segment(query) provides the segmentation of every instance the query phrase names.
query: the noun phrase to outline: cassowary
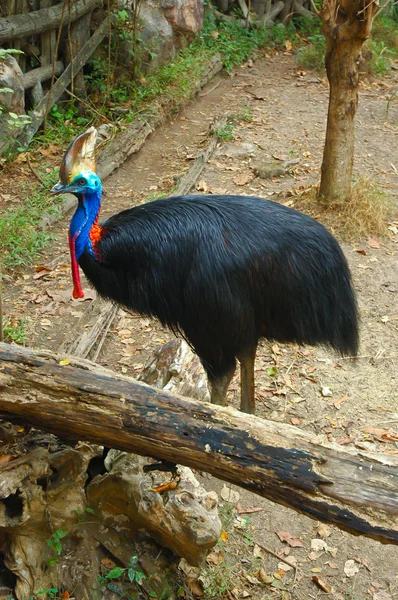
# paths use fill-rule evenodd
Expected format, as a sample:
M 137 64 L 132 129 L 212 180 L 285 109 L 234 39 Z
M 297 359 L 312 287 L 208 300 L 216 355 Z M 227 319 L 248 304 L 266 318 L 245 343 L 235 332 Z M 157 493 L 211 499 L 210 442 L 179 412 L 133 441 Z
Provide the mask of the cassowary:
M 195 195 L 161 199 L 120 212 L 102 223 L 98 223 L 101 201 L 101 181 L 95 173 L 94 153 L 96 130 L 91 128 L 71 143 L 64 156 L 60 171 L 60 181 L 51 191 L 57 194 L 67 192 L 77 195 L 78 205 L 70 224 L 69 239 L 75 299 L 83 296 L 79 275 L 79 265 L 99 294 L 141 314 L 158 318 L 162 324 L 181 334 L 198 354 L 208 375 L 211 391 L 211 402 L 225 404 L 227 390 L 239 359 L 241 367 L 241 411 L 254 413 L 254 364 L 257 345 L 261 338 L 283 342 L 329 345 L 344 355 L 356 355 L 358 343 L 357 309 L 348 266 L 342 251 L 334 237 L 317 221 L 292 209 L 268 200 L 253 197 L 218 195 Z

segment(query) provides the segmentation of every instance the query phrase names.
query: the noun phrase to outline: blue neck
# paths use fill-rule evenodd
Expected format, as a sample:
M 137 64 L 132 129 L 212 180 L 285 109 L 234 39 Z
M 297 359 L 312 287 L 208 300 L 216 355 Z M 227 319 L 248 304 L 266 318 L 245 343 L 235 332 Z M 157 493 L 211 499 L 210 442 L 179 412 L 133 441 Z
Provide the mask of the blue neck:
M 78 260 L 86 248 L 93 254 L 92 244 L 89 235 L 89 233 L 99 214 L 101 205 L 101 189 L 95 191 L 82 194 L 76 194 L 78 201 L 78 206 L 72 218 L 69 229 L 70 239 L 75 239 L 75 249 L 76 259 Z

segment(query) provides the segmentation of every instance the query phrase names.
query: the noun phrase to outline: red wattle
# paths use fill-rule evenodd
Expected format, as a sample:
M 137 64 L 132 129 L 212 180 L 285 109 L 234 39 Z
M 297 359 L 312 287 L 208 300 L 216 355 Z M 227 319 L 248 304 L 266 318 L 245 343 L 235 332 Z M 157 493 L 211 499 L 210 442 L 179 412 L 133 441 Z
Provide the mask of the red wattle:
M 73 292 L 72 294 L 74 299 L 84 298 L 84 294 L 81 286 L 79 268 L 78 263 L 76 258 L 75 247 L 75 242 L 77 235 L 77 233 L 72 239 L 69 235 L 69 243 L 71 259 L 71 265 L 73 285 Z

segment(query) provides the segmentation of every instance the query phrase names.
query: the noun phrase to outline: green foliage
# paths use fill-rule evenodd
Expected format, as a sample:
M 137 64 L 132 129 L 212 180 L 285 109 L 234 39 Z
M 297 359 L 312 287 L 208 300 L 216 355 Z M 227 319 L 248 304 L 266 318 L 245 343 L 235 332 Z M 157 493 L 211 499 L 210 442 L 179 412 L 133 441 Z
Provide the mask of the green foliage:
M 372 29 L 371 39 L 365 43 L 364 48 L 368 48 L 371 52 L 372 56 L 368 64 L 370 73 L 376 75 L 380 76 L 390 72 L 392 59 L 398 55 L 398 29 L 396 23 L 393 18 L 384 14 L 380 14 L 375 20 Z M 299 18 L 296 22 L 301 36 L 305 38 L 305 44 L 298 49 L 297 54 L 297 64 L 301 67 L 307 69 L 312 69 L 320 72 L 324 71 L 326 46 L 326 41 L 321 28 L 321 22 L 317 19 L 305 19 Z
M 6 268 L 29 264 L 38 251 L 43 249 L 50 234 L 40 230 L 37 226 L 44 210 L 48 208 L 49 200 L 48 189 L 56 182 L 58 170 L 48 174 L 43 169 L 42 173 L 45 189 L 38 189 L 34 183 L 24 185 L 21 191 L 25 200 L 16 209 L 8 211 L 0 215 L 0 254 Z
M 305 38 L 305 44 L 298 49 L 296 62 L 301 68 L 308 69 L 312 69 L 321 72 L 324 70 L 325 66 L 326 40 L 321 28 L 321 22 L 317 19 L 308 19 L 300 18 L 297 22 L 301 36 Z
M 18 54 L 24 54 L 24 52 L 20 50 L 14 49 L 6 49 L 0 48 L 0 60 L 3 60 L 7 55 Z
M 47 598 L 53 599 L 57 598 L 58 592 L 59 592 L 58 588 L 54 587 L 50 588 L 42 588 L 41 590 L 37 591 L 37 595 L 46 595 Z
M 26 328 L 29 320 L 25 317 L 21 318 L 18 323 L 14 323 L 7 317 L 3 315 L 3 330 L 4 340 L 7 344 L 13 342 L 20 345 L 25 345 L 26 341 Z
M 9 131 L 11 135 L 17 131 L 21 128 L 30 123 L 31 123 L 31 119 L 28 115 L 22 114 L 23 115 L 18 115 L 12 112 L 9 112 L 7 122 L 9 127 Z
M 215 131 L 215 134 L 219 137 L 221 141 L 225 142 L 232 141 L 234 138 L 235 125 L 231 122 L 227 122 L 223 127 Z
M 379 41 L 372 39 L 368 44 L 371 50 L 372 56 L 369 62 L 369 68 L 370 72 L 378 76 L 382 76 L 390 72 L 391 70 L 392 59 L 396 53 L 385 44 L 384 41 Z
M 138 567 L 138 556 L 132 556 L 129 561 L 127 567 L 121 567 L 115 566 L 103 576 L 99 577 L 98 581 L 104 585 L 106 589 L 115 593 L 121 597 L 132 598 L 130 594 L 125 594 L 123 583 L 124 576 L 127 574 L 128 580 L 131 586 L 135 584 L 140 585 L 145 578 L 145 574 Z M 123 580 L 118 584 L 114 583 L 115 580 Z
M 67 531 L 61 529 L 57 529 L 57 530 L 53 532 L 49 539 L 47 541 L 47 546 L 53 550 L 54 554 L 49 560 L 49 566 L 53 566 L 58 560 L 62 552 L 63 547 L 61 541 L 64 537 L 68 535 Z

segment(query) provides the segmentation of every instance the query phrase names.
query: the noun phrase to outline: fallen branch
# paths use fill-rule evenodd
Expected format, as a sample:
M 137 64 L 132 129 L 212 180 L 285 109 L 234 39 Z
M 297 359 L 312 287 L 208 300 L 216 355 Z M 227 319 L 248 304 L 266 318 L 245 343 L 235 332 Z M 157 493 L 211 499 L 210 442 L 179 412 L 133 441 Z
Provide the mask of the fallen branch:
M 80 369 L 73 365 L 73 357 L 66 366 L 59 364 L 59 357 L 0 343 L 0 414 L 8 419 L 15 418 L 66 439 L 88 440 L 109 447 L 150 456 L 200 469 L 316 519 L 333 524 L 351 533 L 367 536 L 385 543 L 398 543 L 398 458 L 387 454 L 371 454 L 325 442 L 317 436 L 289 425 L 264 420 L 226 408 L 172 396 L 78 359 Z
M 216 118 L 210 127 L 211 137 L 210 141 L 207 146 L 207 147 L 199 151 L 196 156 L 193 164 L 186 174 L 182 178 L 173 193 L 173 195 L 177 196 L 189 194 L 190 191 L 195 184 L 208 161 L 212 155 L 220 138 L 219 137 L 219 131 L 224 127 L 227 122 L 227 117 L 220 118 Z
M 99 354 L 110 326 L 117 314 L 119 307 L 111 302 L 106 302 L 99 300 L 95 300 L 91 305 L 91 310 L 94 315 L 94 322 L 92 326 L 83 331 L 83 334 L 66 347 L 61 349 L 61 351 L 66 351 L 66 353 L 87 359 L 94 350 L 93 357 L 94 362 Z M 90 317 L 85 310 L 83 319 L 87 322 Z
M 23 85 L 25 89 L 28 89 L 35 86 L 39 82 L 45 81 L 51 78 L 53 66 L 51 64 L 43 67 L 36 68 L 31 70 L 24 74 L 23 79 Z M 62 61 L 57 61 L 55 65 L 55 76 L 59 77 L 64 70 L 64 65 Z
M 0 19 L 0 45 L 9 40 L 19 39 L 49 31 L 57 27 L 60 23 L 64 2 L 60 2 L 54 6 L 27 13 L 12 15 Z M 103 3 L 99 0 L 78 0 L 80 1 L 70 3 L 71 10 L 67 12 L 64 22 L 65 25 L 77 19 L 91 10 L 95 7 Z

